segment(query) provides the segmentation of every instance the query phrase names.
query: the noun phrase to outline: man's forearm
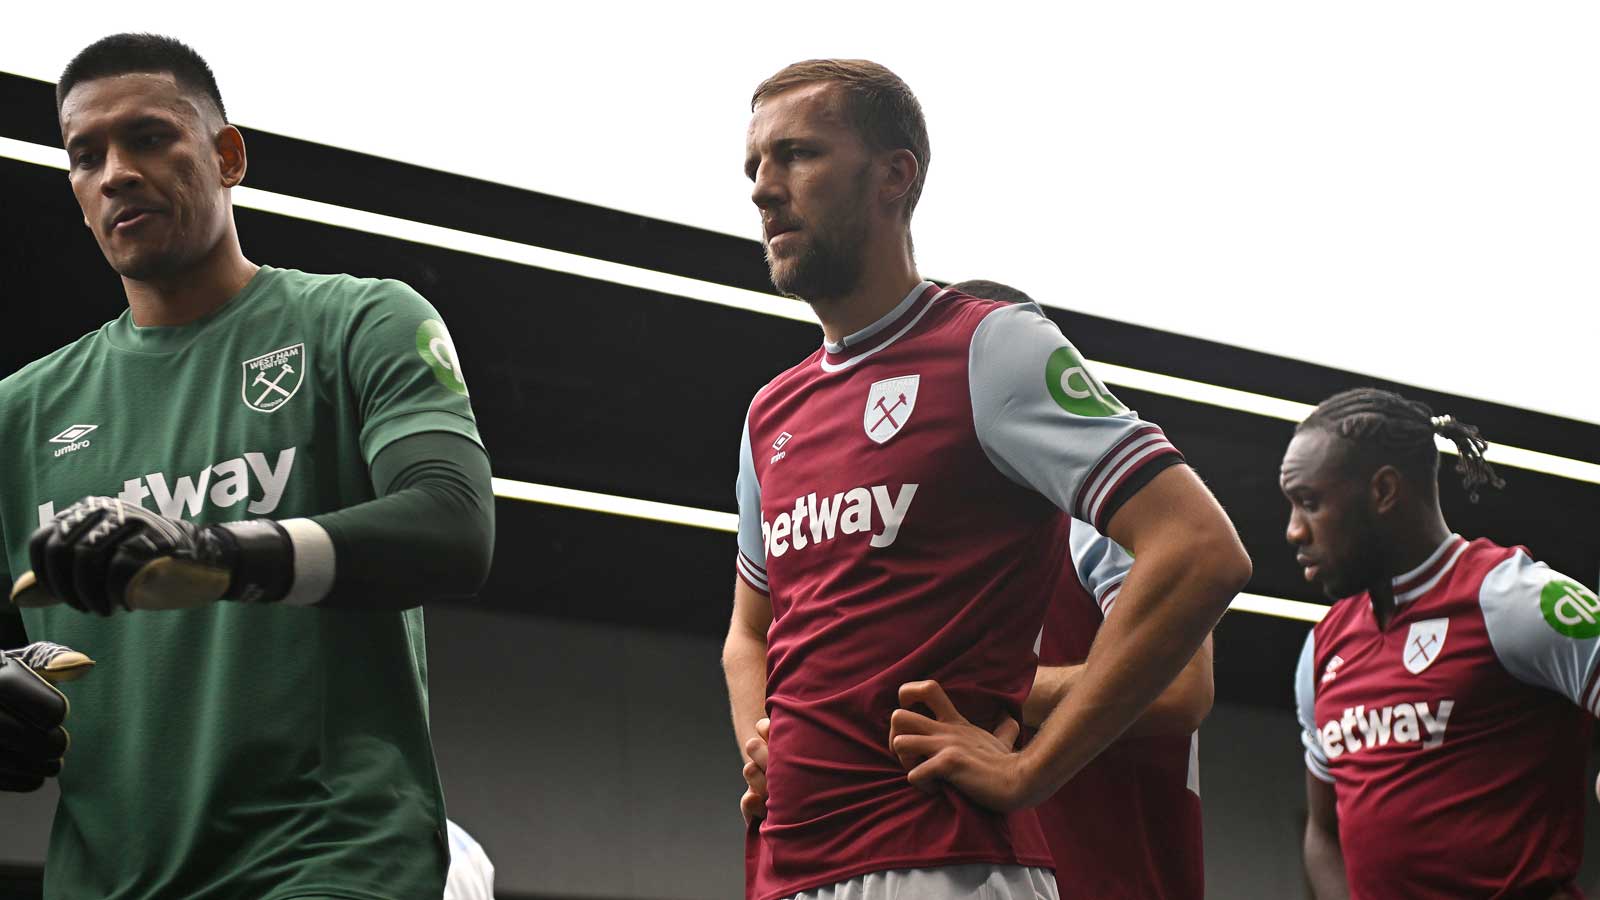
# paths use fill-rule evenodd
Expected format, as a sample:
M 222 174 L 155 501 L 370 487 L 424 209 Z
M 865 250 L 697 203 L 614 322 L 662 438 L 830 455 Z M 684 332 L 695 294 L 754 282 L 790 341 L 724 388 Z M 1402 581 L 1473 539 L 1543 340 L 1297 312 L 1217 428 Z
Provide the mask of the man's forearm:
M 1338 839 L 1313 823 L 1307 824 L 1304 842 L 1304 854 L 1305 870 L 1314 900 L 1346 900 L 1349 895 L 1342 854 Z
M 1179 674 L 1124 733 L 1123 737 L 1181 736 L 1193 733 L 1209 713 L 1214 699 L 1210 637 Z M 1038 667 L 1033 688 L 1023 705 L 1024 724 L 1037 728 L 1054 708 L 1065 700 L 1083 669 L 1083 663 L 1068 665 Z
M 757 735 L 755 726 L 757 721 L 766 716 L 766 642 L 764 636 L 757 636 L 736 625 L 729 633 L 723 649 L 722 661 L 729 697 L 734 734 L 742 758 L 746 742 Z
M 1072 686 L 1084 668 L 1082 663 L 1058 666 L 1039 666 L 1036 670 L 1034 684 L 1022 707 L 1023 723 L 1034 728 L 1039 727 L 1053 710 L 1071 693 Z
M 400 439 L 383 450 L 374 461 L 372 476 L 379 498 L 312 518 L 325 529 L 333 545 L 334 578 L 323 607 L 403 609 L 442 597 L 469 596 L 477 591 L 488 575 L 494 543 L 494 502 L 488 458 L 482 449 L 466 438 L 445 432 L 427 432 Z
M 1039 733 L 1023 754 L 1029 806 L 1049 796 L 1126 730 L 1176 677 L 1197 650 L 1248 575 L 1248 559 L 1239 564 L 1237 547 L 1220 540 L 1217 547 L 1188 543 L 1142 547 L 1118 598 L 1118 614 L 1108 617 L 1067 697 L 1043 722 Z

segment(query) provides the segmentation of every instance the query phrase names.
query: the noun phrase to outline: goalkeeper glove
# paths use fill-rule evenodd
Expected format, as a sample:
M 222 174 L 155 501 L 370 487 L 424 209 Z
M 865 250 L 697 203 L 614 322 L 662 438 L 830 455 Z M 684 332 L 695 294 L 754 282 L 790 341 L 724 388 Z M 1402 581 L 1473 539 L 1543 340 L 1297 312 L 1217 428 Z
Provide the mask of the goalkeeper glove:
M 57 644 L 38 642 L 25 647 L 0 653 L 0 790 L 26 792 L 39 788 L 45 778 L 57 775 L 70 740 L 62 725 L 71 707 L 66 698 L 52 683 L 73 680 L 83 674 L 94 664 L 87 656 Z
M 11 597 L 18 606 L 37 606 L 60 602 L 80 610 L 108 616 L 117 610 L 191 609 L 224 599 L 252 602 L 275 602 L 285 597 L 293 582 L 293 547 L 287 532 L 274 520 L 260 519 L 206 526 L 163 516 L 115 498 L 89 497 L 63 510 L 29 539 L 31 570 L 18 579 Z

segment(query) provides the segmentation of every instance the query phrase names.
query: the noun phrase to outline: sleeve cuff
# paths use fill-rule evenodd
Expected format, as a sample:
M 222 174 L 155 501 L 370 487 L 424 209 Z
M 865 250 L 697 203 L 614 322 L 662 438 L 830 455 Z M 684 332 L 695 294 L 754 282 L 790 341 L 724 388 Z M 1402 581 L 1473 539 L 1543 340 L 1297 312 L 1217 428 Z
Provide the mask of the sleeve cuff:
M 1329 784 L 1334 784 L 1335 780 L 1324 763 L 1317 759 L 1310 751 L 1306 751 L 1304 755 L 1307 770 L 1319 780 Z
M 1589 674 L 1583 695 L 1585 699 L 1585 707 L 1591 716 L 1600 717 L 1600 665 L 1596 665 Z
M 413 434 L 442 431 L 460 435 L 483 447 L 483 443 L 473 419 L 454 412 L 442 410 L 421 410 L 390 417 L 364 426 L 361 440 L 363 456 L 369 466 L 382 450 L 395 441 Z
M 1123 503 L 1165 468 L 1185 461 L 1182 456 L 1167 439 L 1159 427 L 1146 425 L 1135 430 L 1106 453 L 1090 471 L 1078 493 L 1073 516 L 1092 525 L 1103 534 L 1110 519 Z
M 293 580 L 289 591 L 280 602 L 292 606 L 312 606 L 324 599 L 331 590 L 336 570 L 334 546 L 330 535 L 319 523 L 307 518 L 280 520 L 279 525 L 288 533 L 293 550 Z
M 770 591 L 765 569 L 756 564 L 741 551 L 736 558 L 736 573 L 751 587 L 763 595 L 769 595 Z

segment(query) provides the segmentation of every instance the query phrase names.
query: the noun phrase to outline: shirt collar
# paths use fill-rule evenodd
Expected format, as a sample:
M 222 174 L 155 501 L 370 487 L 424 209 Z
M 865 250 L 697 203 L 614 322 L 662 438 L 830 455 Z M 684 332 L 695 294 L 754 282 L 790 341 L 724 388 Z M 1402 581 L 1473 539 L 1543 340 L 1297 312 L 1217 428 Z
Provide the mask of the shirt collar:
M 910 329 L 944 291 L 931 281 L 923 281 L 914 287 L 896 306 L 875 322 L 834 342 L 823 340 L 823 368 L 828 371 L 836 371 L 847 367 L 888 346 Z
M 1437 585 L 1450 570 L 1469 544 L 1459 534 L 1451 533 L 1421 565 L 1392 579 L 1393 598 L 1397 607 L 1418 598 Z

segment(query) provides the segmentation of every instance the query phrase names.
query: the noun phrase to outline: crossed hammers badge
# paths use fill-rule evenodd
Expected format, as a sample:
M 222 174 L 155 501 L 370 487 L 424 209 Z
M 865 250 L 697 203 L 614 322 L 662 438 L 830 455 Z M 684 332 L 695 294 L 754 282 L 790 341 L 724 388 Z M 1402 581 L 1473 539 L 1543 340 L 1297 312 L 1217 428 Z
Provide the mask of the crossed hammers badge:
M 307 361 L 303 343 L 273 351 L 244 362 L 242 397 L 247 407 L 260 412 L 272 413 L 295 395 L 305 378 Z
M 920 379 L 920 375 L 909 375 L 879 381 L 871 384 L 863 417 L 863 427 L 867 436 L 876 443 L 884 443 L 899 433 L 909 419 L 915 407 Z

